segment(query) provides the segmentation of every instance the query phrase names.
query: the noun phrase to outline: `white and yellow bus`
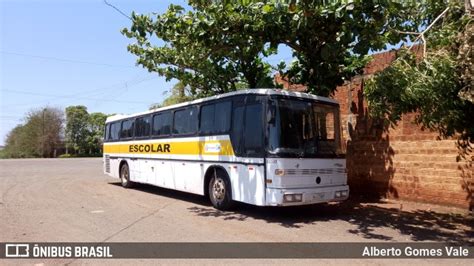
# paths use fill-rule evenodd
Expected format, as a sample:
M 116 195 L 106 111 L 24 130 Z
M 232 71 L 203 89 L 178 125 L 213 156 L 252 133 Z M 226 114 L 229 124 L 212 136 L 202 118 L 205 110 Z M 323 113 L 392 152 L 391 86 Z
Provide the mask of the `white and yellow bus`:
M 348 198 L 348 191 L 345 156 L 342 152 L 338 103 L 334 100 L 309 94 L 272 89 L 254 89 L 238 91 L 130 115 L 115 115 L 107 119 L 104 143 L 104 173 L 120 179 L 122 185 L 127 188 L 137 182 L 207 196 L 216 209 L 228 209 L 236 201 L 261 206 L 284 206 L 309 204 L 344 200 Z

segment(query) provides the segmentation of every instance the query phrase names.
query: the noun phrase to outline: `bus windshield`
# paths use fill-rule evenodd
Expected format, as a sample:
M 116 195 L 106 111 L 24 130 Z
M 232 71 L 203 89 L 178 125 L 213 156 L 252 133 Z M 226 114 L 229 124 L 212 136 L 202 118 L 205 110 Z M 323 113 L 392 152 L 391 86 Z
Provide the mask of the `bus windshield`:
M 341 148 L 339 118 L 339 113 L 337 105 L 324 104 L 319 102 L 293 99 L 272 99 L 269 105 L 268 126 L 268 144 L 267 151 L 269 156 L 274 157 L 295 157 L 302 158 L 331 157 L 340 155 L 342 153 Z

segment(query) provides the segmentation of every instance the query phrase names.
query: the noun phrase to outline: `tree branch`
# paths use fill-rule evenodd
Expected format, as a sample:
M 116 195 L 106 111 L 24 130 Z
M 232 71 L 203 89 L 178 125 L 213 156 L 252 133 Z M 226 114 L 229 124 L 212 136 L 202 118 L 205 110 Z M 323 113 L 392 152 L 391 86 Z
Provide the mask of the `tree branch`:
M 122 15 L 130 20 L 131 20 L 133 19 L 118 8 L 113 5 L 109 3 L 105 0 L 102 1 L 108 6 L 112 8 Z
M 447 7 L 429 26 L 424 30 L 420 33 L 419 32 L 418 36 L 413 42 L 409 49 L 412 49 L 417 41 L 420 39 L 422 40 L 423 46 L 423 57 L 425 57 L 426 53 L 426 41 L 424 35 L 427 31 L 431 29 L 435 23 L 445 15 L 449 9 L 449 7 Z

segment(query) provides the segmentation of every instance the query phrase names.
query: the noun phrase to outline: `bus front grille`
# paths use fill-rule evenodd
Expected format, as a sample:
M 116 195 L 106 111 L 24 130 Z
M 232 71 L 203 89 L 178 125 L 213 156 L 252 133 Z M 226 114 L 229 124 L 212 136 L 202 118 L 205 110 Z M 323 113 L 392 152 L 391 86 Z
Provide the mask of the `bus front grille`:
M 105 172 L 110 173 L 110 156 L 106 155 L 105 158 Z

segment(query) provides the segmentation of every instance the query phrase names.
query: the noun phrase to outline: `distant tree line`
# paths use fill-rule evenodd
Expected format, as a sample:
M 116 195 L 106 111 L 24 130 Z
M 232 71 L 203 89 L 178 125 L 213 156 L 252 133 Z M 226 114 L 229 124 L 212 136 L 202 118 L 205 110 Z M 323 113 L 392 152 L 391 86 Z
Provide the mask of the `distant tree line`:
M 6 138 L 5 146 L 0 155 L 4 158 L 32 158 L 37 157 L 48 158 L 61 156 L 99 156 L 102 152 L 102 140 L 104 133 L 105 122 L 107 115 L 99 112 L 88 113 L 86 106 L 79 105 L 77 106 L 68 106 L 64 113 L 60 108 L 46 107 L 31 110 L 24 118 L 24 123 L 18 125 L 10 131 Z
M 54 152 L 60 145 L 62 140 L 61 136 L 64 120 L 62 111 L 59 108 L 46 107 L 32 110 L 24 117 L 25 123 L 18 125 L 10 131 L 11 132 L 7 135 L 6 144 L 3 153 L 4 157 L 18 158 L 33 157 L 51 157 L 55 156 Z

